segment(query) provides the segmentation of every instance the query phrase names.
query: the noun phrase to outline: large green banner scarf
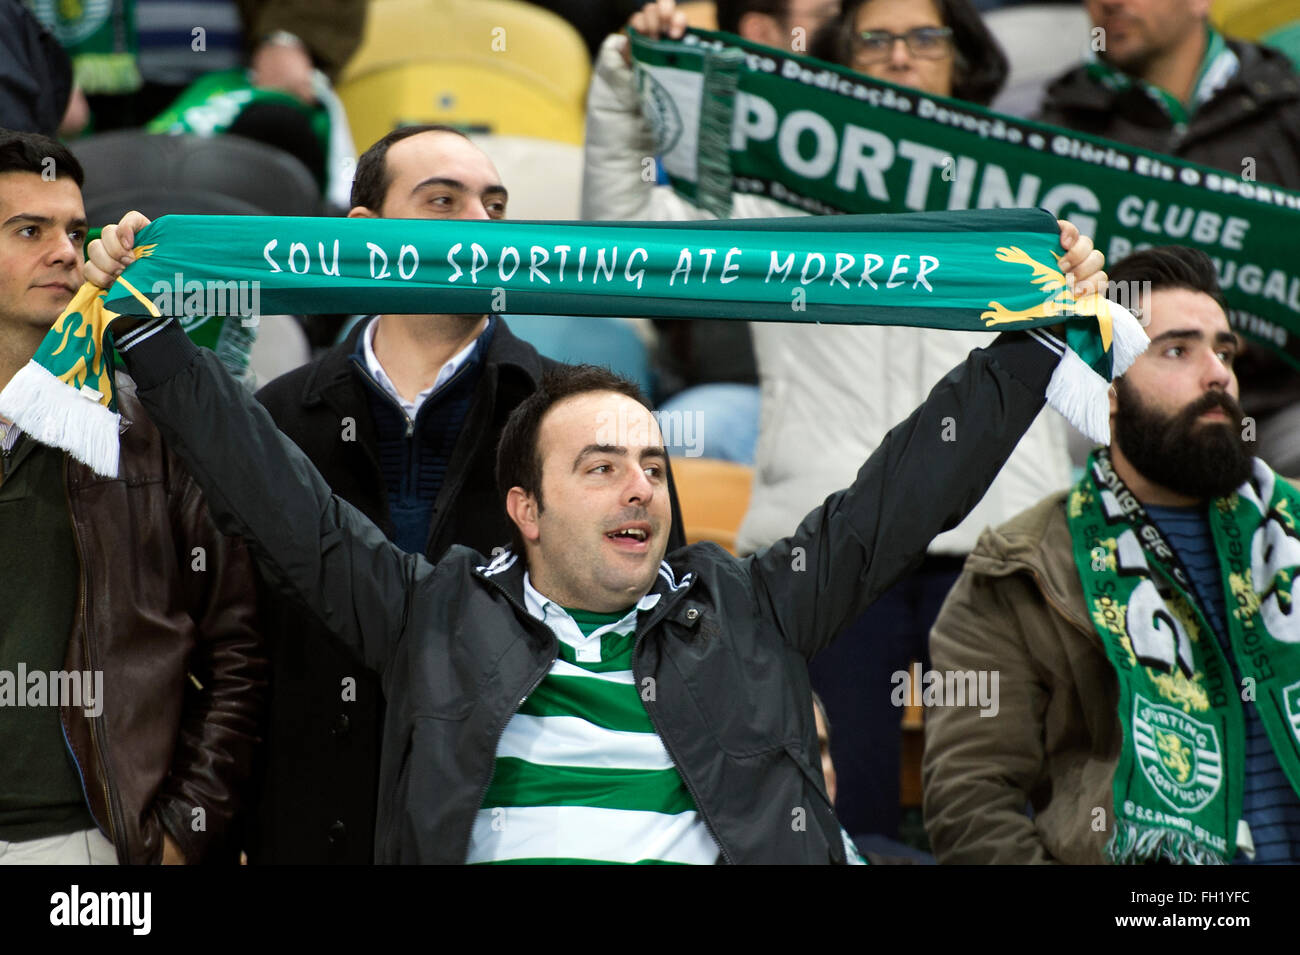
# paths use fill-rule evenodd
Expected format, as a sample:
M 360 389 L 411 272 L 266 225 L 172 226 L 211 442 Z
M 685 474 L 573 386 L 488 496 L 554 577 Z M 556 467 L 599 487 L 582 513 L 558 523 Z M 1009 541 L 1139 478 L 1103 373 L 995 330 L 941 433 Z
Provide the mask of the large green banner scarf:
M 644 112 L 654 131 L 661 162 L 673 188 L 685 198 L 720 217 L 729 215 L 732 193 L 759 194 L 814 214 L 907 212 L 1006 207 L 1042 207 L 1077 224 L 1114 263 L 1139 244 L 1182 244 L 1202 249 L 1217 263 L 1233 327 L 1300 365 L 1300 275 L 1293 252 L 1300 225 L 1300 193 L 1254 182 L 1250 165 L 1236 175 L 1062 129 L 1005 116 L 977 106 L 892 85 L 825 62 L 746 42 L 729 34 L 690 31 L 682 41 L 631 39 Z
M 1245 728 L 1241 694 L 1249 688 L 1276 756 L 1292 786 L 1300 793 L 1300 615 L 1293 605 L 1293 586 L 1300 563 L 1300 492 L 1255 458 L 1253 477 L 1234 493 L 1207 505 L 1227 605 L 1226 626 L 1243 685 L 1239 688 L 1215 636 L 1195 600 L 1189 574 L 1142 507 L 1115 472 L 1106 449 L 1097 450 L 1067 500 L 1067 518 L 1088 612 L 1118 677 L 1123 746 L 1113 778 L 1115 828 L 1106 852 L 1113 862 L 1227 863 L 1235 856 L 1244 782 Z
M 38 440 L 69 451 L 102 474 L 117 474 L 117 417 L 112 404 L 111 348 L 101 343 L 117 315 L 377 313 L 500 313 L 707 318 L 860 324 L 895 324 L 970 331 L 1017 329 L 1066 322 L 1067 349 L 1048 389 L 1048 400 L 1079 428 L 1100 441 L 1109 440 L 1108 383 L 1146 348 L 1147 338 L 1133 315 L 1093 294 L 1077 300 L 1056 266 L 1060 232 L 1053 216 L 1039 209 L 953 213 L 678 223 L 451 221 L 226 216 L 168 216 L 143 229 L 134 246 L 135 260 L 107 292 L 85 285 L 53 327 L 32 359 L 0 394 L 0 411 Z

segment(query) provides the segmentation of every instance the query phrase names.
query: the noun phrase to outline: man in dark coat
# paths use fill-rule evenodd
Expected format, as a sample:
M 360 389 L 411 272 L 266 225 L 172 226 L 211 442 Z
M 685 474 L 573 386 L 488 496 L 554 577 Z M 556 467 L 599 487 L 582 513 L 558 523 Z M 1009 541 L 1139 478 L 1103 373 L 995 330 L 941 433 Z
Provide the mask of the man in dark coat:
M 398 547 L 436 562 L 455 543 L 489 554 L 510 542 L 509 524 L 494 485 L 495 449 L 506 418 L 556 364 L 514 336 L 498 315 L 368 316 L 339 344 L 317 360 L 268 384 L 257 395 L 280 427 L 309 456 L 336 494 L 363 511 Z M 265 785 L 249 850 L 251 862 L 364 863 L 372 861 L 384 702 L 378 677 L 321 635 L 308 612 L 268 592 L 264 596 L 273 667 L 271 717 L 267 740 Z M 443 126 L 401 128 L 378 141 L 359 160 L 352 195 L 352 217 L 496 219 L 505 216 L 508 195 L 490 159 L 461 133 Z M 673 526 L 672 546 L 684 543 L 679 522 Z

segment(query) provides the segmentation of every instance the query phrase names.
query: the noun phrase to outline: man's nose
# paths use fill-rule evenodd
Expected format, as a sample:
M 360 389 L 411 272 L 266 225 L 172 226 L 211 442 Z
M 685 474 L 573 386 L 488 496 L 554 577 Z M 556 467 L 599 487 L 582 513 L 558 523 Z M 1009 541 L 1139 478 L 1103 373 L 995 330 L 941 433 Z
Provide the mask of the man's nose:
M 80 256 L 79 249 L 72 239 L 65 233 L 60 233 L 57 239 L 53 240 L 47 252 L 46 261 L 52 265 L 65 265 L 78 263 Z
M 1227 391 L 1233 379 L 1233 372 L 1231 366 L 1220 357 L 1216 350 L 1211 349 L 1203 373 L 1203 385 L 1206 390 L 1216 390 Z
M 636 466 L 632 471 L 632 475 L 625 491 L 625 500 L 629 503 L 635 502 L 644 505 L 648 504 L 655 492 L 655 488 L 642 468 Z
M 466 203 L 464 219 L 473 220 L 487 219 L 491 218 L 482 200 L 475 198 Z

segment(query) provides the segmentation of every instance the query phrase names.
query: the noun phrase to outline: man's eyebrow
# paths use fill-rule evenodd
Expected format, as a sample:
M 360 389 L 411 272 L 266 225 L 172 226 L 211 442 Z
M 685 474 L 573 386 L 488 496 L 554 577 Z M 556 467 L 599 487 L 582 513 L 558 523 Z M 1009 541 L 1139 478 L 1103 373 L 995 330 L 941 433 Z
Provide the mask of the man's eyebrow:
M 573 467 L 576 469 L 583 459 L 588 456 L 594 454 L 604 454 L 622 456 L 627 456 L 627 450 L 625 447 L 609 445 L 595 444 L 589 444 L 581 449 L 575 458 Z
M 56 223 L 54 218 L 33 213 L 18 213 L 6 220 L 3 226 L 7 226 L 19 222 L 28 222 L 38 225 L 52 225 Z M 85 217 L 79 217 L 69 221 L 69 226 L 75 228 L 85 228 L 87 223 Z
M 412 194 L 424 188 L 432 186 L 441 186 L 463 192 L 468 191 L 468 187 L 461 181 L 445 177 L 431 177 L 420 182 L 411 190 Z M 508 198 L 508 193 L 505 187 L 497 184 L 484 187 L 482 195 L 498 194 Z
M 667 458 L 667 452 L 665 448 L 661 446 L 653 446 L 644 448 L 641 452 L 640 457 L 643 460 L 648 457 L 656 457 Z
M 1194 338 L 1198 339 L 1204 337 L 1202 332 L 1198 329 L 1174 329 L 1163 332 L 1151 339 L 1151 344 L 1168 339 L 1187 339 Z

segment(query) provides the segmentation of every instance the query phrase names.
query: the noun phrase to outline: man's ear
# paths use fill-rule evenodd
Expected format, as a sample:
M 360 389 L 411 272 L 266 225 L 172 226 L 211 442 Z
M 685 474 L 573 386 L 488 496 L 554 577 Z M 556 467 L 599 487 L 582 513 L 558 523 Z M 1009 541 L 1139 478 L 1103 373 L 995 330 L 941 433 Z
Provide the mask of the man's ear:
M 789 51 L 790 39 L 774 16 L 750 11 L 742 15 L 737 25 L 738 35 L 749 41 Z
M 378 214 L 366 207 L 362 206 L 356 206 L 349 210 L 347 217 L 352 218 L 379 218 Z
M 506 500 L 507 514 L 518 528 L 525 542 L 536 543 L 540 537 L 540 530 L 538 524 L 538 510 L 536 497 L 518 485 L 509 490 Z
M 1108 390 L 1109 415 L 1112 417 L 1116 416 L 1118 410 L 1117 385 L 1113 381 Z

